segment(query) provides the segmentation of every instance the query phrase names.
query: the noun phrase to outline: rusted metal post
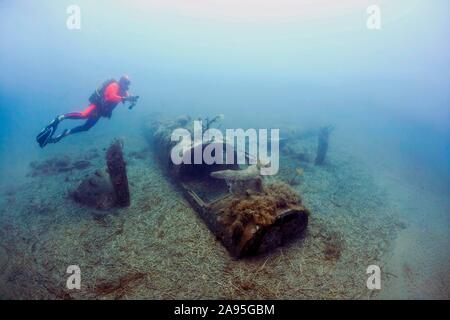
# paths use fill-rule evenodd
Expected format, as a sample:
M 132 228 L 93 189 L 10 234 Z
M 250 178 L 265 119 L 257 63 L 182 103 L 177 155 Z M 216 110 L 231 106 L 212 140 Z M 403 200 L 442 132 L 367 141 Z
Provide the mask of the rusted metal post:
M 106 156 L 107 165 L 110 178 L 115 193 L 116 199 L 116 204 L 119 206 L 125 207 L 130 205 L 130 197 L 128 181 L 126 169 L 126 164 L 123 157 L 123 151 L 122 153 L 123 143 L 119 140 L 115 140 L 111 145 L 107 151 Z
M 329 137 L 332 130 L 331 127 L 327 126 L 320 129 L 318 137 L 318 142 L 317 153 L 315 161 L 316 166 L 317 165 L 322 165 L 324 162 L 327 154 L 329 143 Z

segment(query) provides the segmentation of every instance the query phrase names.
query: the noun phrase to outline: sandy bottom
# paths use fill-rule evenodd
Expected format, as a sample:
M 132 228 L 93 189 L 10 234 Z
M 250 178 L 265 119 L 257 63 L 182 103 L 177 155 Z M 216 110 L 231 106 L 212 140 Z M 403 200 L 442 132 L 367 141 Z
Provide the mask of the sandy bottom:
M 418 175 L 400 180 L 392 175 L 385 174 L 379 177 L 380 184 L 390 191 L 389 198 L 401 218 L 408 222 L 407 228 L 399 233 L 394 243 L 394 248 L 385 265 L 385 269 L 390 280 L 385 290 L 381 291 L 380 298 L 387 299 L 450 299 L 450 241 L 450 201 L 448 197 L 450 192 L 445 196 L 433 189 L 417 183 Z
M 88 173 L 105 167 L 102 149 L 109 144 L 97 148 L 101 156 L 92 160 L 89 168 L 51 176 L 28 178 L 25 183 L 16 184 L 12 182 L 3 185 L 0 203 L 0 297 L 23 299 L 311 299 L 332 299 L 449 298 L 450 279 L 448 273 L 450 265 L 449 256 L 448 203 L 440 203 L 395 178 L 375 174 L 364 162 L 345 153 L 331 150 L 327 164 L 319 167 L 297 163 L 290 158 L 282 158 L 279 179 L 289 180 L 297 167 L 302 166 L 304 173 L 296 187 L 312 214 L 305 237 L 266 255 L 235 261 L 210 232 L 182 196 L 176 185 L 170 182 L 156 163 L 153 151 L 148 150 L 142 158 L 127 156 L 132 205 L 128 208 L 105 212 L 82 207 L 73 202 L 68 195 Z M 66 290 L 66 268 L 70 265 L 80 265 L 82 281 L 81 291 Z M 366 268 L 374 263 L 382 268 L 382 290 L 368 291 Z M 139 135 L 125 142 L 125 153 L 144 150 L 147 146 Z M 423 214 L 423 219 L 409 219 L 409 210 L 426 210 L 440 217 L 441 224 Z M 72 159 L 87 151 L 81 147 L 66 152 Z

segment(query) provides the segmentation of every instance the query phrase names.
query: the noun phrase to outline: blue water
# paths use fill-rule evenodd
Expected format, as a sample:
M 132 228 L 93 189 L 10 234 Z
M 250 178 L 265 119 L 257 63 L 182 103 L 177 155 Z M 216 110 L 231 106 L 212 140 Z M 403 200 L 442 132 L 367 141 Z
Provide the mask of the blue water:
M 38 1 L 0 0 L 0 176 L 2 185 L 24 178 L 31 160 L 44 158 L 48 152 L 62 152 L 73 144 L 80 148 L 90 148 L 94 136 L 103 130 L 111 135 L 126 136 L 130 127 L 139 126 L 141 119 L 155 112 L 170 115 L 212 116 L 219 113 L 225 114 L 227 127 L 252 126 L 270 128 L 285 122 L 308 128 L 332 123 L 335 127 L 337 144 L 350 153 L 364 159 L 379 170 L 391 170 L 431 191 L 445 204 L 450 204 L 450 3 L 444 0 L 428 1 L 378 1 L 382 11 L 382 29 L 369 31 L 366 26 L 366 8 L 372 1 L 341 1 L 339 6 L 332 1 L 250 1 L 244 4 L 237 0 L 207 1 L 75 1 L 81 9 L 81 30 L 68 30 L 66 9 L 73 1 L 42 0 Z M 119 105 L 110 121 L 103 119 L 89 132 L 76 136 L 43 150 L 35 142 L 35 135 L 56 115 L 85 108 L 90 94 L 104 79 L 129 74 L 132 80 L 131 92 L 141 95 L 140 103 L 132 112 Z M 440 215 L 444 223 L 450 220 L 450 211 Z

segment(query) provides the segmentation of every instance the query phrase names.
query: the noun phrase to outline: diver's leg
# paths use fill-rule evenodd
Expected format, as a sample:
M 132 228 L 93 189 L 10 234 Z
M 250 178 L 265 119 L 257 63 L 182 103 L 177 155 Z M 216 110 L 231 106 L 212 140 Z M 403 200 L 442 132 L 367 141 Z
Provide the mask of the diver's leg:
M 95 104 L 90 104 L 86 109 L 81 112 L 73 112 L 61 115 L 57 117 L 58 121 L 61 121 L 67 119 L 76 119 L 74 120 L 81 119 L 87 119 L 94 116 L 96 112 L 96 108 L 97 109 Z
M 87 131 L 91 128 L 98 122 L 99 118 L 100 117 L 91 117 L 82 125 L 69 130 L 69 133 L 67 134 L 71 134 Z
M 51 143 L 56 143 L 60 141 L 63 138 L 69 135 L 81 132 L 87 131 L 95 125 L 98 121 L 100 117 L 91 117 L 82 125 L 76 127 L 72 129 L 67 129 L 63 131 L 64 132 L 49 141 Z
M 66 119 L 88 119 L 92 117 L 97 117 L 96 105 L 94 104 L 90 104 L 86 109 L 81 112 L 73 112 L 57 116 L 46 128 L 48 131 L 51 127 L 52 131 L 51 135 L 53 135 L 57 128 L 60 122 Z
M 94 118 L 98 117 L 97 109 L 95 104 L 90 104 L 86 109 L 81 112 L 74 112 L 61 115 L 58 116 L 53 120 L 37 135 L 36 140 L 42 149 L 48 143 L 53 143 L 57 142 L 70 133 L 70 131 L 66 130 L 61 134 L 54 138 L 52 138 L 55 133 L 60 122 L 66 119 L 87 119 Z

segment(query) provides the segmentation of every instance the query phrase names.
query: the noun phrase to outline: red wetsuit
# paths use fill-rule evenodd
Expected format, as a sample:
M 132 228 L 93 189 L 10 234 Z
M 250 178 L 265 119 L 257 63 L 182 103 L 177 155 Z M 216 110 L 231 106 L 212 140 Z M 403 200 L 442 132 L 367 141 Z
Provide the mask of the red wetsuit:
M 119 85 L 116 81 L 107 86 L 104 92 L 104 96 L 105 106 L 102 106 L 111 112 L 120 102 L 122 102 L 123 97 L 129 96 L 127 92 L 126 92 L 121 95 L 121 90 Z M 94 104 L 90 104 L 86 109 L 81 112 L 74 112 L 65 114 L 65 119 L 85 119 L 93 117 L 99 117 L 103 115 L 99 113 L 98 107 Z
M 105 105 L 102 106 L 102 112 L 100 112 L 99 107 L 94 104 L 89 105 L 86 109 L 81 112 L 74 112 L 65 114 L 64 117 L 66 119 L 88 119 L 85 124 L 69 130 L 73 133 L 89 130 L 100 118 L 102 116 L 110 117 L 112 112 L 117 105 L 122 102 L 124 97 L 128 96 L 128 92 L 122 92 L 118 82 L 114 82 L 109 84 L 104 91 L 103 101 L 105 101 Z

